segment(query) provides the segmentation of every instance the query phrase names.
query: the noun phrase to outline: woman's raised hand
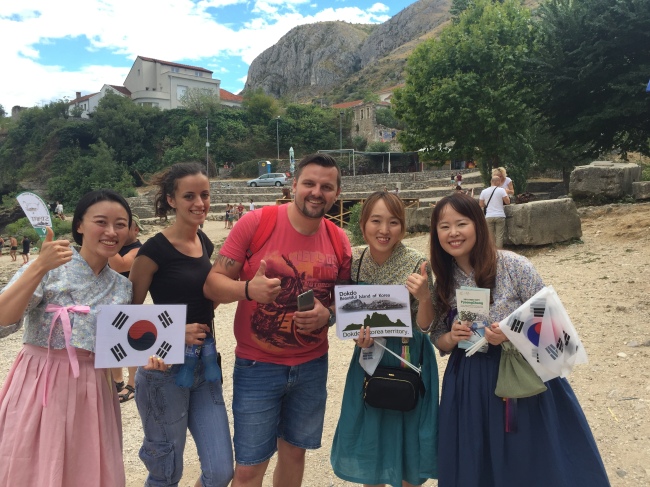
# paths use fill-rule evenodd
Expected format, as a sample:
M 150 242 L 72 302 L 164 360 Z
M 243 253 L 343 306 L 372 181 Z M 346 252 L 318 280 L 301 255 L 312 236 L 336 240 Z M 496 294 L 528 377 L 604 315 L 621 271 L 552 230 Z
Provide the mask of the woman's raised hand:
M 39 257 L 36 261 L 41 268 L 46 272 L 54 269 L 70 261 L 73 253 L 68 240 L 53 240 L 54 234 L 53 230 L 49 226 L 46 229 L 46 236 L 40 250 Z
M 406 285 L 408 292 L 421 302 L 426 302 L 431 300 L 431 296 L 428 285 L 428 280 L 427 263 L 423 261 L 420 268 L 420 273 L 413 273 L 407 278 Z

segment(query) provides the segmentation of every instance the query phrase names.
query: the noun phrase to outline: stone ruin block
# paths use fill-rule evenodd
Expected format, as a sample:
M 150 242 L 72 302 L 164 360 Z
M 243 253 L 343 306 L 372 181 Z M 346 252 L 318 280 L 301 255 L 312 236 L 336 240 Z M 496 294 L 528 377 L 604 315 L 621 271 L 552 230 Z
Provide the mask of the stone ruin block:
M 566 241 L 582 237 L 581 223 L 577 208 L 572 199 L 566 198 L 565 199 L 547 200 L 532 202 L 523 204 L 509 205 L 505 206 L 506 220 L 506 234 L 505 243 L 511 245 L 524 245 L 537 246 Z
M 635 200 L 639 201 L 646 200 L 650 199 L 650 181 L 641 181 L 632 183 L 632 193 L 635 199 Z
M 595 161 L 588 165 L 576 167 L 571 173 L 569 190 L 572 197 L 576 199 L 617 200 L 633 193 L 632 183 L 640 180 L 642 171 L 641 167 L 632 163 L 617 163 L 610 161 Z

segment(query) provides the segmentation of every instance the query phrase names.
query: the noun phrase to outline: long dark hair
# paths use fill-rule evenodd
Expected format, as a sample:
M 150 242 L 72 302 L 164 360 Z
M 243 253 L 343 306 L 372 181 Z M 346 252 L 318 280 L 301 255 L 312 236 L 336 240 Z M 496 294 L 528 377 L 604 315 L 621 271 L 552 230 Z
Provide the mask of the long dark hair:
M 167 200 L 167 197 L 173 197 L 175 192 L 178 187 L 178 180 L 191 175 L 201 174 L 207 177 L 206 169 L 203 165 L 193 162 L 186 162 L 174 164 L 164 171 L 155 175 L 150 183 L 158 186 L 158 191 L 155 197 L 155 215 L 162 219 L 167 220 L 167 214 L 173 211 Z
M 95 204 L 104 201 L 111 201 L 119 204 L 124 207 L 128 215 L 128 228 L 130 228 L 132 220 L 132 213 L 129 205 L 122 195 L 110 189 L 98 189 L 85 194 L 78 202 L 75 209 L 72 222 L 72 233 L 74 241 L 79 245 L 83 245 L 83 235 L 78 232 L 78 228 L 85 214 L 90 207 Z
M 474 223 L 476 235 L 476 242 L 470 253 L 470 264 L 474 271 L 476 286 L 494 290 L 496 278 L 497 260 L 497 250 L 490 236 L 485 217 L 477 201 L 470 196 L 459 192 L 454 193 L 441 199 L 436 205 L 432 213 L 430 233 L 431 251 L 431 262 L 437 288 L 436 307 L 438 313 L 446 313 L 450 307 L 449 300 L 456 286 L 453 277 L 453 257 L 443 249 L 438 238 L 437 227 L 442 213 L 446 206 L 450 205 L 455 211 L 468 218 Z M 491 292 L 491 296 L 495 293 Z

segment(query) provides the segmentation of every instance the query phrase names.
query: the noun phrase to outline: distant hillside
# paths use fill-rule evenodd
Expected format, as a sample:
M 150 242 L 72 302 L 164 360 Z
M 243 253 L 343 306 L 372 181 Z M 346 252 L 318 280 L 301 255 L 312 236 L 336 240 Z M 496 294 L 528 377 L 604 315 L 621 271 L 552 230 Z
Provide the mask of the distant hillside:
M 343 22 L 327 22 L 298 26 L 282 37 L 278 43 L 265 51 L 254 60 L 249 69 L 245 90 L 261 88 L 267 93 L 277 97 L 286 97 L 293 101 L 309 99 L 328 93 L 339 99 L 345 99 L 359 90 L 374 91 L 403 82 L 406 59 L 415 47 L 424 40 L 436 34 L 450 19 L 449 10 L 452 0 L 419 0 L 403 10 L 383 24 L 377 25 L 350 24 Z

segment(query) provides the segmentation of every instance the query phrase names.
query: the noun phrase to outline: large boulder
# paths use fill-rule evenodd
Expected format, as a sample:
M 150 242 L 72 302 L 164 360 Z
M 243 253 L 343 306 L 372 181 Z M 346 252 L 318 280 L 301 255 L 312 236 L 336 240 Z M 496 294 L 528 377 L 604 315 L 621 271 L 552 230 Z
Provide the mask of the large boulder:
M 506 236 L 505 243 L 512 245 L 528 245 L 535 246 L 566 241 L 582 237 L 581 223 L 577 208 L 573 200 L 568 198 L 562 199 L 546 200 L 514 205 L 505 206 L 506 220 Z
M 650 181 L 641 181 L 632 183 L 632 192 L 634 197 L 636 201 L 642 200 L 646 200 L 650 199 Z
M 616 200 L 632 194 L 632 183 L 640 180 L 642 171 L 641 167 L 633 163 L 617 163 L 610 161 L 595 161 L 588 165 L 575 167 L 570 176 L 570 193 L 573 198 L 578 199 Z
M 408 233 L 423 232 L 429 232 L 430 230 L 431 218 L 433 210 L 433 206 L 425 206 L 418 208 L 406 208 L 406 228 Z

